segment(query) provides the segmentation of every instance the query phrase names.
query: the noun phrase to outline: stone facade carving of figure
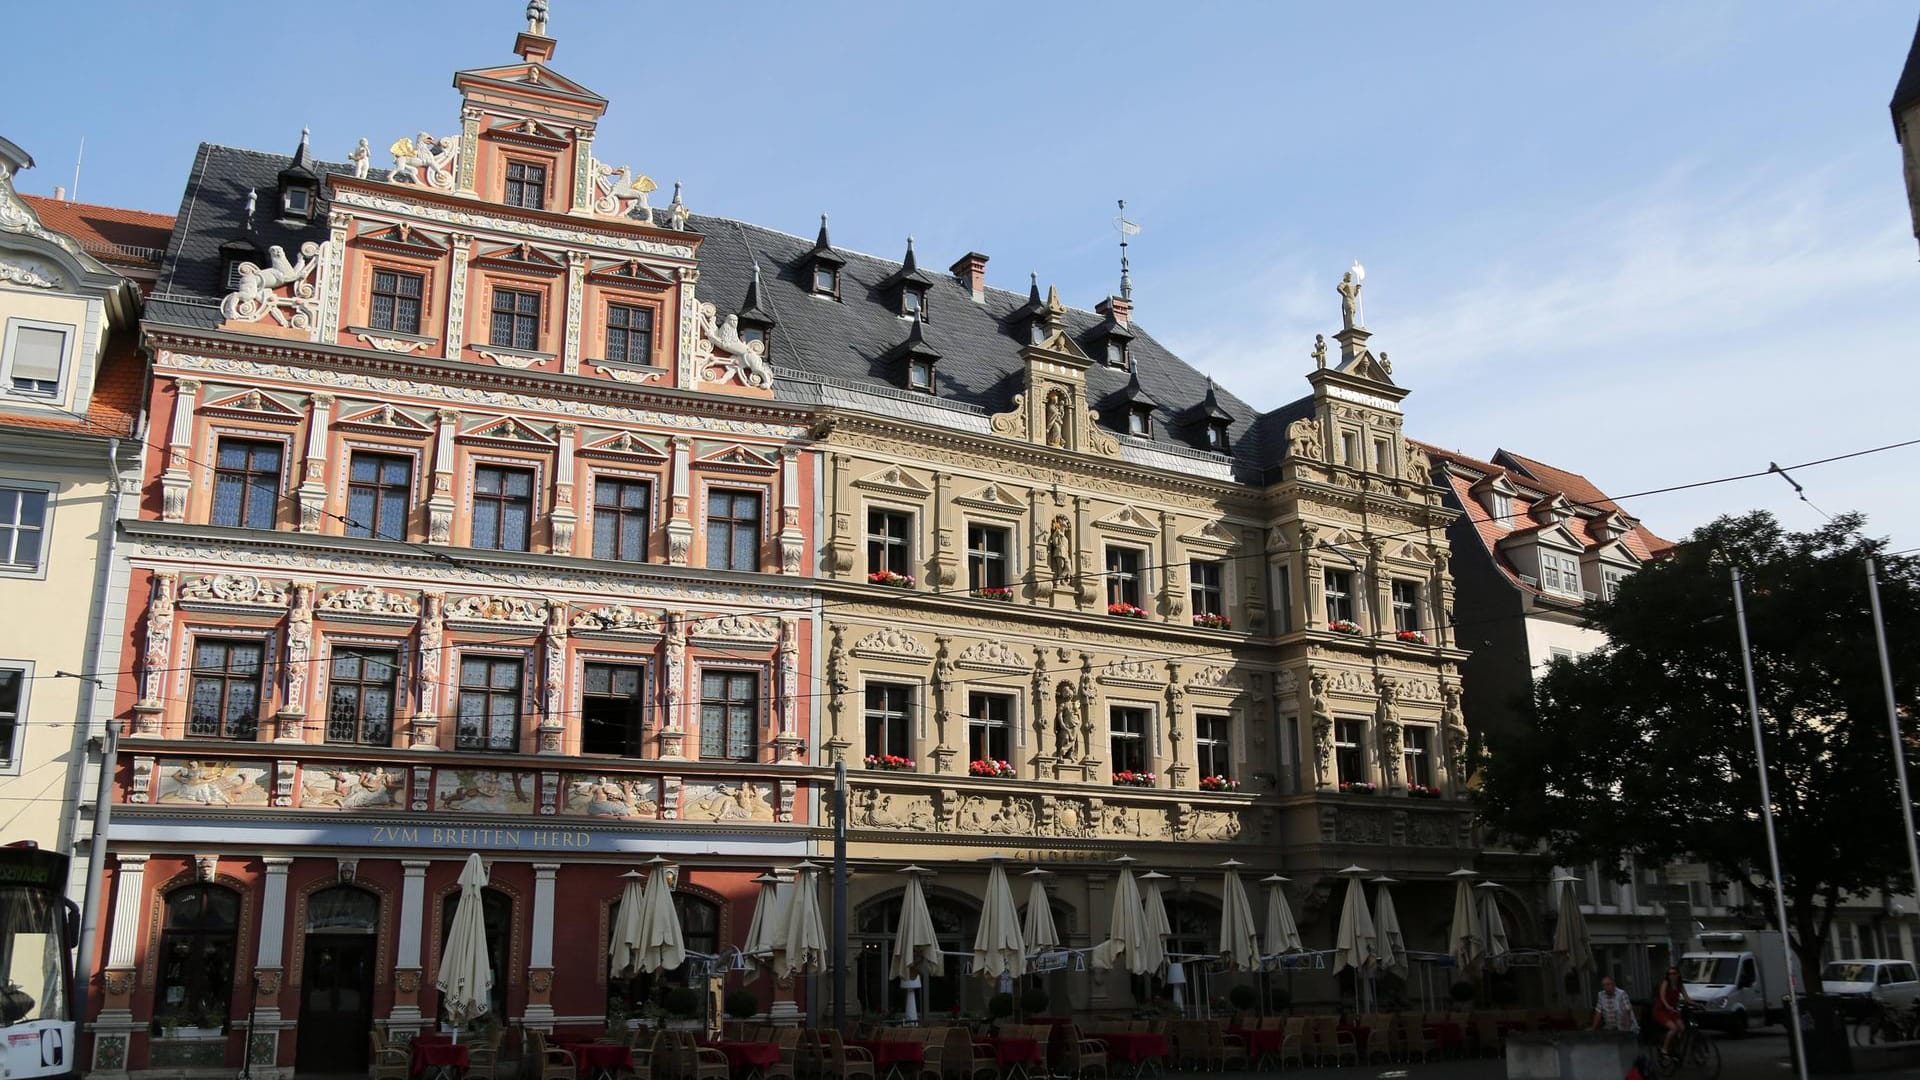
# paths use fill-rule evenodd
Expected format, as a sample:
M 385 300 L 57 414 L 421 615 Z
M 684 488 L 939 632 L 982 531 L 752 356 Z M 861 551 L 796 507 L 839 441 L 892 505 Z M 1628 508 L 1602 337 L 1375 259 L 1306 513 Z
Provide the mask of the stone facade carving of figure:
M 647 175 L 635 173 L 627 166 L 616 167 L 604 162 L 594 161 L 592 166 L 596 195 L 594 210 L 604 216 L 620 213 L 622 201 L 634 203 L 628 215 L 642 220 L 649 225 L 654 224 L 653 211 L 648 200 L 649 194 L 658 188 L 656 183 Z
M 1080 743 L 1081 725 L 1079 711 L 1079 695 L 1073 683 L 1062 681 L 1057 688 L 1054 728 L 1055 745 L 1054 755 L 1064 761 L 1076 760 L 1080 755 Z
M 1316 334 L 1312 354 L 1317 369 L 1325 369 L 1327 364 L 1327 349 L 1324 335 Z
M 1071 525 L 1065 514 L 1053 517 L 1047 537 L 1047 554 L 1048 568 L 1055 586 L 1067 587 L 1073 579 L 1071 531 Z
M 1288 427 L 1291 454 L 1304 460 L 1323 461 L 1324 457 L 1320 424 L 1317 419 L 1309 417 L 1293 421 Z
M 1425 486 L 1430 483 L 1431 471 L 1429 460 L 1424 452 L 1410 447 L 1407 451 L 1405 474 L 1411 483 L 1418 486 Z
M 289 715 L 303 716 L 306 710 L 308 674 L 312 659 L 313 619 L 313 583 L 300 582 L 293 585 L 287 624 L 286 669 L 285 683 L 286 695 L 284 709 Z
M 670 624 L 666 639 L 663 696 L 665 703 L 664 727 L 674 730 L 683 730 L 685 718 L 681 706 L 684 695 L 686 668 L 686 657 L 688 634 L 686 616 L 682 613 L 674 613 L 670 618 Z
M 1333 741 L 1333 717 L 1327 695 L 1328 687 L 1326 676 L 1321 671 L 1313 671 L 1309 679 L 1309 686 L 1317 784 L 1323 787 L 1330 785 Z
M 445 626 L 444 606 L 446 597 L 441 593 L 427 593 L 423 597 L 419 634 L 418 708 L 411 738 L 412 745 L 421 745 L 431 739 L 439 706 L 444 659 L 443 650 Z
M 827 660 L 828 699 L 833 735 L 838 738 L 840 732 L 840 720 L 844 693 L 847 688 L 847 662 L 843 636 L 845 627 L 835 624 L 830 630 L 831 642 Z
M 1035 647 L 1032 680 L 1034 698 L 1033 703 L 1032 726 L 1035 737 L 1034 753 L 1043 755 L 1046 751 L 1046 732 L 1050 725 L 1047 715 L 1047 698 L 1052 686 L 1047 664 L 1045 647 Z
M 170 655 L 174 615 L 174 598 L 177 576 L 170 573 L 160 573 L 153 576 L 145 634 L 145 646 L 142 661 L 141 704 L 150 706 L 160 704 L 164 691 L 164 681 Z
M 1094 737 L 1094 694 L 1093 663 L 1090 655 L 1084 652 L 1079 655 L 1081 660 L 1078 694 L 1078 704 L 1082 726 L 1082 747 L 1085 757 L 1089 758 L 1093 755 Z
M 1357 280 L 1353 271 L 1349 270 L 1343 276 L 1336 288 L 1341 297 L 1341 308 L 1344 326 L 1348 331 L 1363 326 L 1360 308 L 1361 282 Z
M 290 261 L 282 246 L 273 245 L 268 248 L 268 266 L 262 267 L 250 262 L 241 262 L 236 270 L 237 286 L 222 300 L 221 311 L 223 318 L 234 321 L 254 321 L 270 313 L 283 325 L 303 326 L 302 316 L 309 316 L 314 292 L 309 276 L 319 267 L 322 245 L 311 241 L 301 245 L 298 262 Z M 276 297 L 276 290 L 292 285 L 293 291 L 289 298 Z
M 526 11 L 528 22 L 528 32 L 544 36 L 547 32 L 548 8 L 548 0 L 529 0 Z
M 357 179 L 365 179 L 369 174 L 371 155 L 368 139 L 362 137 L 347 157 L 352 166 L 352 175 Z
M 1382 778 L 1389 787 L 1399 782 L 1402 753 L 1402 729 L 1397 707 L 1399 688 L 1396 679 L 1380 673 L 1374 678 L 1377 698 L 1376 717 L 1380 747 L 1380 764 Z
M 1464 771 L 1469 734 L 1461 712 L 1462 689 L 1457 685 L 1449 683 L 1442 685 L 1442 728 L 1447 743 L 1445 751 L 1448 765 L 1456 784 L 1465 782 Z
M 390 145 L 389 150 L 395 163 L 389 179 L 397 183 L 423 183 L 436 189 L 451 190 L 454 186 L 460 136 L 456 134 L 437 139 L 422 130 L 415 138 L 403 137 Z
M 1048 391 L 1044 401 L 1044 418 L 1046 443 L 1049 447 L 1062 448 L 1066 447 L 1069 418 L 1068 399 L 1065 391 L 1057 387 Z

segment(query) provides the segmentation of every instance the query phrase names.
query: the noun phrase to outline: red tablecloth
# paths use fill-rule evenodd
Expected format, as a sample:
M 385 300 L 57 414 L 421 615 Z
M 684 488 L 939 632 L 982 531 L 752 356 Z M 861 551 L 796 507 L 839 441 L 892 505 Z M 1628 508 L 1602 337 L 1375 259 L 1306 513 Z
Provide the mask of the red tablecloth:
M 1465 1030 L 1463 1025 L 1453 1022 L 1441 1021 L 1425 1023 L 1424 1028 L 1425 1033 L 1440 1049 L 1452 1049 L 1465 1045 Z
M 1045 1049 L 1039 1040 L 1033 1038 L 1012 1036 L 990 1036 L 983 1040 L 994 1047 L 996 1065 L 1004 1069 L 1011 1064 L 1046 1064 Z
M 1105 1042 L 1109 1058 L 1115 1061 L 1133 1063 L 1165 1057 L 1169 1052 L 1169 1045 L 1165 1034 L 1150 1032 L 1093 1032 L 1086 1037 Z
M 870 1040 L 857 1040 L 849 1043 L 868 1050 L 874 1059 L 875 1071 L 883 1074 L 888 1067 L 897 1064 L 922 1064 L 925 1060 L 925 1046 L 921 1041 L 874 1039 Z
M 471 1063 L 468 1047 L 452 1043 L 450 1039 L 416 1036 L 411 1044 L 409 1071 L 410 1075 L 418 1076 L 430 1068 L 453 1066 L 463 1070 Z
M 610 1072 L 621 1069 L 634 1070 L 634 1063 L 630 1048 L 622 1044 L 594 1042 L 560 1043 L 559 1047 L 573 1055 L 577 1072 L 583 1075 L 595 1070 Z
M 1284 1041 L 1284 1031 L 1276 1029 L 1261 1029 L 1227 1028 L 1227 1034 L 1241 1038 L 1249 1055 L 1255 1058 L 1268 1054 L 1276 1054 L 1281 1051 Z
M 765 1068 L 779 1063 L 781 1055 L 780 1047 L 777 1043 L 752 1041 L 717 1041 L 708 1045 L 724 1054 L 731 1072 L 739 1073 L 751 1068 Z

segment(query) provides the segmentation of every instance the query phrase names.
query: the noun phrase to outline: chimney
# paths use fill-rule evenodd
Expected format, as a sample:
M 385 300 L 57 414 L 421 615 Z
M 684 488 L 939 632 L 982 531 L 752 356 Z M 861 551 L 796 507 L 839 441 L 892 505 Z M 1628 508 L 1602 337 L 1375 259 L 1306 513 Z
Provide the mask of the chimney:
M 969 252 L 953 264 L 950 269 L 957 281 L 968 288 L 974 302 L 983 304 L 985 292 L 985 269 L 989 256 L 976 252 Z
M 1095 312 L 1112 319 L 1114 323 L 1122 327 L 1130 327 L 1131 301 L 1127 297 L 1111 296 L 1095 305 Z
M 54 191 L 53 197 L 55 201 L 66 201 L 66 189 L 64 185 L 57 185 Z

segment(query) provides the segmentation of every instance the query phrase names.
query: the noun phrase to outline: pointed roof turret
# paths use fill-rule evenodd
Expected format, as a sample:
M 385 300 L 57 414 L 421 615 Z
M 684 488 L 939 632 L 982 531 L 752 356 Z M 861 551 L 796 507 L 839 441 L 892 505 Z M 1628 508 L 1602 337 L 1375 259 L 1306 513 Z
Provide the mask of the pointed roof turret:
M 938 360 L 941 355 L 926 342 L 924 334 L 924 323 L 918 320 L 914 320 L 904 341 L 897 345 L 887 354 L 886 359 L 895 360 L 906 358 L 918 358 L 928 360 Z
M 1014 316 L 1022 318 L 1035 318 L 1043 316 L 1046 311 L 1046 306 L 1042 298 L 1037 281 L 1037 272 L 1030 272 L 1030 291 L 1026 303 L 1015 311 Z
M 1131 373 L 1128 381 L 1120 392 L 1123 399 L 1132 407 L 1157 407 L 1160 403 L 1150 395 L 1141 384 L 1136 370 Z M 1208 400 L 1212 400 L 1212 393 L 1210 388 Z
M 310 129 L 303 127 L 298 147 L 288 166 L 280 171 L 279 178 L 283 185 L 290 181 L 317 184 L 319 177 L 310 149 Z
M 748 285 L 742 307 L 738 314 L 738 321 L 744 324 L 757 324 L 763 328 L 769 328 L 777 324 L 777 319 L 771 307 L 771 301 L 763 298 L 763 289 L 760 265 L 756 257 L 753 262 L 753 273 Z
M 1206 381 L 1207 387 L 1204 399 L 1201 405 L 1201 412 L 1210 421 L 1223 421 L 1231 424 L 1235 418 L 1221 406 L 1218 400 L 1215 385 L 1212 379 L 1209 375 Z
M 846 264 L 846 259 L 834 250 L 830 242 L 827 213 L 822 212 L 821 222 L 815 246 L 808 252 L 808 258 L 817 263 L 829 263 L 835 266 L 840 266 Z
M 907 239 L 907 248 L 900 269 L 881 282 L 881 288 L 887 288 L 909 284 L 929 288 L 935 279 L 918 268 L 913 243 L 913 239 L 910 235 Z

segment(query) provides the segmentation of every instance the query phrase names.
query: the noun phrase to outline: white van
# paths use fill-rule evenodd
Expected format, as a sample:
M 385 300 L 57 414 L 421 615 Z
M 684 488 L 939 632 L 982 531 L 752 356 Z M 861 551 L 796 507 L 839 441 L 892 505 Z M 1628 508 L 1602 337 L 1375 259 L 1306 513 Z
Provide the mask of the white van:
M 1846 1001 L 1850 1013 L 1858 1015 L 1869 1011 L 1870 1004 L 1886 1005 L 1897 1010 L 1904 1010 L 1920 997 L 1920 979 L 1912 962 L 1898 959 L 1857 959 L 1830 961 L 1822 970 L 1822 989 L 1824 993 L 1841 997 Z

